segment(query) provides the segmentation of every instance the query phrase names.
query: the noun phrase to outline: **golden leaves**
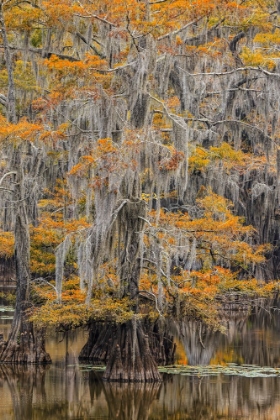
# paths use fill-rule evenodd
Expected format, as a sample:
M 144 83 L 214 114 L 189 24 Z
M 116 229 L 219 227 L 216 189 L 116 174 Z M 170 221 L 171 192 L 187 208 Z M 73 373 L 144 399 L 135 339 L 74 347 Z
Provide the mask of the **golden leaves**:
M 11 124 L 7 122 L 6 118 L 0 115 L 0 141 L 8 140 L 12 142 L 18 143 L 22 141 L 33 141 L 38 137 L 39 133 L 42 129 L 42 125 L 28 122 L 25 118 L 21 119 L 17 124 Z
M 0 257 L 3 258 L 7 259 L 12 257 L 14 254 L 14 246 L 15 242 L 13 233 L 9 232 L 0 231 Z

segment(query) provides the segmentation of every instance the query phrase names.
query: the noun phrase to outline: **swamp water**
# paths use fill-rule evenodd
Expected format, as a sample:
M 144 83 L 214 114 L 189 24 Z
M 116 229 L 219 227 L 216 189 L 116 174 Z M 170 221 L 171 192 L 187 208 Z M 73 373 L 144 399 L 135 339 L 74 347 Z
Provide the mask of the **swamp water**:
M 105 383 L 101 380 L 102 373 L 96 367 L 79 365 L 77 360 L 79 352 L 87 337 L 87 332 L 82 330 L 68 336 L 67 340 L 61 336 L 48 336 L 47 349 L 51 355 L 54 364 L 44 367 L 31 367 L 0 365 L 0 420 L 68 420 L 105 419 L 140 420 L 155 419 L 161 420 L 248 419 L 272 420 L 280 418 L 280 314 L 276 312 L 270 316 L 263 311 L 249 317 L 228 318 L 228 335 L 210 332 L 194 322 L 182 325 L 173 325 L 174 333 L 179 330 L 183 336 L 177 347 L 177 356 L 176 367 L 162 367 L 163 382 L 159 384 L 127 384 Z M 0 308 L 0 331 L 6 339 L 11 324 L 12 308 Z

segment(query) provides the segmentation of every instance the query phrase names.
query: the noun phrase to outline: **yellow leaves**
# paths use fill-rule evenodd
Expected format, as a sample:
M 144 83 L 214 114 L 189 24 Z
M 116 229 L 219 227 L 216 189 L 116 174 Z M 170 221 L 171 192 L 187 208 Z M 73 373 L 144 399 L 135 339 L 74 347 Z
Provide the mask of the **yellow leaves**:
M 276 49 L 280 44 L 280 30 L 278 29 L 274 30 L 276 31 L 270 32 L 261 32 L 257 33 L 254 39 L 254 43 L 256 43 L 268 48 L 269 47 L 273 47 L 271 48 Z
M 96 159 L 89 155 L 85 155 L 80 158 L 80 162 L 72 167 L 68 174 L 74 176 L 72 175 L 79 176 L 85 176 L 90 168 L 95 165 Z
M 81 61 L 71 61 L 68 59 L 61 59 L 57 56 L 53 54 L 49 59 L 45 59 L 43 64 L 50 70 L 55 71 L 65 76 L 70 73 L 77 76 L 81 73 L 81 71 L 85 69 L 85 63 Z
M 10 232 L 8 232 L 0 231 L 0 258 L 4 258 L 6 259 L 11 258 L 14 254 L 14 235 Z
M 42 129 L 42 125 L 30 123 L 25 119 L 21 119 L 17 124 L 12 124 L 7 122 L 6 118 L 0 115 L 0 140 L 9 140 L 16 143 L 27 140 L 30 141 L 34 141 L 38 137 L 39 133 Z
M 228 143 L 224 142 L 218 147 L 210 147 L 210 156 L 212 160 L 219 159 L 226 163 L 226 167 L 229 168 L 236 164 L 241 165 L 245 162 L 245 157 L 246 155 L 240 150 L 234 150 Z
M 13 72 L 15 86 L 17 90 L 21 92 L 20 99 L 19 103 L 25 103 L 26 97 L 25 99 L 24 94 L 38 92 L 39 90 L 34 74 L 31 63 L 22 61 L 24 60 L 20 60 L 15 61 Z M 3 68 L 0 72 L 0 88 L 4 90 L 7 89 L 8 81 L 8 76 L 7 69 Z
M 114 143 L 113 143 L 111 138 L 102 138 L 104 139 L 99 139 L 97 143 L 98 145 L 97 151 L 101 156 L 105 153 L 117 153 L 118 149 Z
M 22 3 L 15 5 L 15 7 L 7 7 L 7 10 L 5 12 L 5 22 L 6 26 L 13 30 L 30 31 L 35 26 L 33 25 L 38 25 L 38 21 L 43 18 L 43 10 L 39 7 L 32 7 L 32 5 L 24 2 L 20 2 Z
M 237 280 L 233 275 L 231 276 L 225 277 L 219 286 L 219 288 L 220 292 L 224 293 L 229 292 L 241 292 L 248 295 L 261 295 L 262 291 L 266 291 L 263 288 L 263 284 L 257 280 L 255 279 L 250 279 L 250 281 L 246 280 Z
M 224 142 L 218 147 L 213 147 L 211 146 L 209 150 L 205 149 L 202 147 L 197 147 L 191 152 L 191 156 L 189 158 L 189 172 L 205 172 L 209 164 L 218 160 L 222 162 L 224 167 L 229 170 L 236 166 L 241 167 L 245 165 L 246 161 L 246 155 L 240 150 L 234 150 L 228 143 Z
M 86 53 L 85 56 L 85 67 L 90 69 L 92 70 L 96 69 L 100 70 L 104 70 L 108 69 L 108 65 L 107 60 L 103 59 L 96 55 L 88 53 Z
M 188 163 L 190 172 L 197 172 L 197 171 L 201 172 L 205 171 L 206 168 L 210 162 L 209 156 L 209 152 L 204 149 L 205 148 L 200 147 L 196 147 L 195 149 L 189 158 Z
M 181 38 L 179 37 L 181 36 L 176 36 L 176 45 L 178 46 L 183 44 L 183 42 Z
M 153 120 L 153 124 L 156 130 L 157 129 L 166 129 L 171 128 L 170 121 L 166 118 L 165 118 L 163 114 L 159 113 L 154 113 Z M 176 105 L 176 102 L 175 103 Z
M 111 172 L 121 167 L 121 155 L 118 146 L 114 144 L 111 138 L 104 138 L 98 140 L 94 147 L 92 151 L 92 155 L 87 155 L 81 156 L 80 160 L 77 164 L 73 166 L 69 172 L 69 175 L 82 176 L 86 176 L 89 169 L 95 167 L 99 163 L 104 171 L 105 169 Z
M 220 222 L 224 222 L 230 218 L 232 218 L 237 221 L 240 221 L 239 217 L 231 215 L 232 214 L 229 208 L 233 206 L 231 202 L 223 197 L 208 191 L 208 193 L 205 197 L 197 199 L 197 202 L 204 211 L 205 217 L 213 220 L 218 222 L 216 226 L 220 226 Z
M 58 304 L 54 302 L 50 301 L 43 305 L 38 308 L 33 308 L 30 318 L 31 322 L 32 321 L 39 327 L 47 326 L 59 328 L 64 328 L 67 330 L 76 328 L 87 323 L 90 317 L 90 309 L 88 305 L 82 304 L 77 304 L 77 302 L 73 302 L 66 304 Z
M 179 96 L 175 96 L 168 98 L 165 102 L 167 107 L 174 112 L 175 112 L 176 109 L 180 107 L 180 101 L 178 97 Z
M 135 314 L 132 308 L 133 302 L 127 298 L 119 299 L 113 298 L 109 296 L 104 296 L 99 299 L 92 299 L 91 303 L 91 307 L 90 316 L 92 319 L 99 320 L 107 321 L 124 322 L 132 318 Z
M 54 25 L 65 28 L 65 25 L 69 25 L 73 24 L 74 14 L 77 13 L 84 13 L 84 9 L 77 3 L 70 0 L 53 0 L 49 1 L 42 1 L 42 9 L 44 13 L 44 20 L 46 24 L 52 27 Z
M 258 67 L 260 66 L 265 67 L 270 71 L 274 69 L 276 65 L 275 61 L 268 55 L 266 55 L 261 51 L 257 49 L 257 50 L 253 51 L 246 47 L 243 47 L 242 53 L 240 55 L 245 65 Z M 272 55 L 275 57 L 275 54 Z
M 64 219 L 63 214 L 66 209 L 73 204 L 73 203 L 65 182 L 60 181 L 52 191 L 44 190 L 48 197 L 39 201 L 40 215 L 38 226 L 30 226 L 31 248 L 31 272 L 41 275 L 53 275 L 55 270 L 55 252 L 56 248 L 64 239 L 66 235 L 73 234 L 90 226 L 84 217 L 77 219 Z M 75 263 L 71 260 L 68 261 L 70 267 L 74 268 Z
M 61 140 L 66 138 L 67 132 L 69 125 L 69 123 L 63 123 L 54 130 L 44 130 L 40 135 L 40 140 L 47 144 L 48 142 L 53 147 L 57 141 Z
M 170 274 L 175 283 L 180 284 L 184 293 L 198 294 L 203 292 L 213 296 L 218 292 L 217 285 L 226 277 L 235 277 L 241 268 L 247 270 L 253 264 L 261 264 L 264 260 L 264 255 L 268 250 L 267 246 L 252 246 L 246 242 L 254 233 L 254 229 L 250 226 L 244 226 L 241 218 L 232 214 L 230 210 L 232 204 L 222 197 L 209 192 L 206 196 L 197 200 L 197 210 L 200 217 L 192 217 L 186 212 L 166 212 L 162 210 L 158 213 L 153 210 L 150 214 L 150 222 L 154 227 L 157 239 L 166 253 L 171 254 L 178 252 L 182 248 L 187 247 L 188 252 L 195 252 L 196 263 L 201 265 L 201 270 L 186 272 L 180 266 L 175 268 L 175 272 Z M 194 246 L 196 251 L 190 251 Z M 233 268 L 235 275 L 231 272 Z
M 50 81 L 52 83 L 52 87 L 57 91 L 65 98 L 72 97 L 77 97 L 77 81 L 79 85 L 79 91 L 81 94 L 84 90 L 89 97 L 98 97 L 100 86 L 109 92 L 112 78 L 112 74 L 106 71 L 108 67 L 107 61 L 96 55 L 85 53 L 85 58 L 81 60 L 66 58 L 60 58 L 52 53 L 50 58 L 44 60 L 43 63 L 46 67 L 49 73 L 53 76 Z
M 85 296 L 77 289 L 71 289 L 63 293 L 64 300 L 59 304 L 51 299 L 39 308 L 33 308 L 30 318 L 37 326 L 47 326 L 58 327 L 67 329 L 76 328 L 79 326 L 84 325 L 91 319 L 101 321 L 124 322 L 130 319 L 135 315 L 131 307 L 131 302 L 128 298 L 122 299 L 115 299 L 109 296 L 104 296 L 101 298 L 94 298 L 89 305 L 85 305 L 84 300 Z M 43 287 L 47 290 L 48 285 Z M 39 292 L 38 287 L 36 292 Z

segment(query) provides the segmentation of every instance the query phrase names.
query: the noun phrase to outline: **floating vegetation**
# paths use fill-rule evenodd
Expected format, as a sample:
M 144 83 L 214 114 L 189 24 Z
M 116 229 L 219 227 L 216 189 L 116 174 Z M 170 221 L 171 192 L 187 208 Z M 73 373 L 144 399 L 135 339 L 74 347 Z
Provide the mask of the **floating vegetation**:
M 166 366 L 162 366 L 158 367 L 160 373 L 172 375 L 191 376 L 202 377 L 217 376 L 221 374 L 231 376 L 241 376 L 250 378 L 263 377 L 280 377 L 280 368 L 264 367 L 248 364 L 238 365 L 234 363 L 229 363 L 225 365 L 191 366 L 187 365 L 187 366 L 178 365 Z M 80 371 L 83 372 L 95 371 L 104 372 L 107 367 L 100 365 L 79 365 Z
M 1 306 L 0 309 L 0 313 L 5 312 L 14 312 L 15 309 L 11 306 Z
M 171 366 L 159 367 L 159 371 L 162 373 L 171 374 L 179 374 L 183 376 L 195 376 L 199 377 L 210 376 L 216 376 L 221 374 L 225 375 L 234 376 L 240 376 L 252 378 L 257 377 L 275 377 L 280 376 L 280 368 L 264 367 L 253 365 L 246 364 L 242 365 L 238 365 L 233 363 L 230 363 L 224 366 L 219 365 L 203 366 L 184 366 L 178 365 Z
M 105 371 L 106 367 L 105 366 L 97 365 L 79 365 L 81 373 L 82 372 L 95 371 L 99 372 L 98 371 L 102 372 Z

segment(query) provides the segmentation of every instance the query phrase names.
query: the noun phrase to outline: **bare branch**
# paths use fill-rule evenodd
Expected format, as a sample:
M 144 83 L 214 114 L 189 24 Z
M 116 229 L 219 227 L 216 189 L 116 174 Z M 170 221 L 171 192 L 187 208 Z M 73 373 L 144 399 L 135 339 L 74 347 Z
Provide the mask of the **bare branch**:
M 248 66 L 240 67 L 224 72 L 212 72 L 190 73 L 186 70 L 181 67 L 178 66 L 179 69 L 186 73 L 190 76 L 196 77 L 197 76 L 225 76 L 236 73 L 237 72 L 251 71 L 255 71 L 260 72 L 268 76 L 274 77 L 276 78 L 280 78 L 280 73 L 274 73 L 264 69 L 260 67 L 256 67 Z
M 0 185 L 1 185 L 5 178 L 10 175 L 15 175 L 18 173 L 14 171 L 10 171 L 10 172 L 5 173 L 0 180 Z
M 185 25 L 181 28 L 172 32 L 170 32 L 158 38 L 159 41 L 164 39 L 178 34 L 194 24 L 195 24 L 205 17 L 203 16 L 196 19 L 194 20 Z M 152 4 L 156 4 L 157 2 L 155 3 L 149 3 Z M 162 2 L 161 0 L 160 2 Z
M 57 290 L 56 287 L 45 279 L 41 277 L 39 278 L 37 278 L 31 281 L 31 282 L 36 283 L 34 282 L 39 283 L 44 283 L 48 285 L 54 289 L 57 294 Z

